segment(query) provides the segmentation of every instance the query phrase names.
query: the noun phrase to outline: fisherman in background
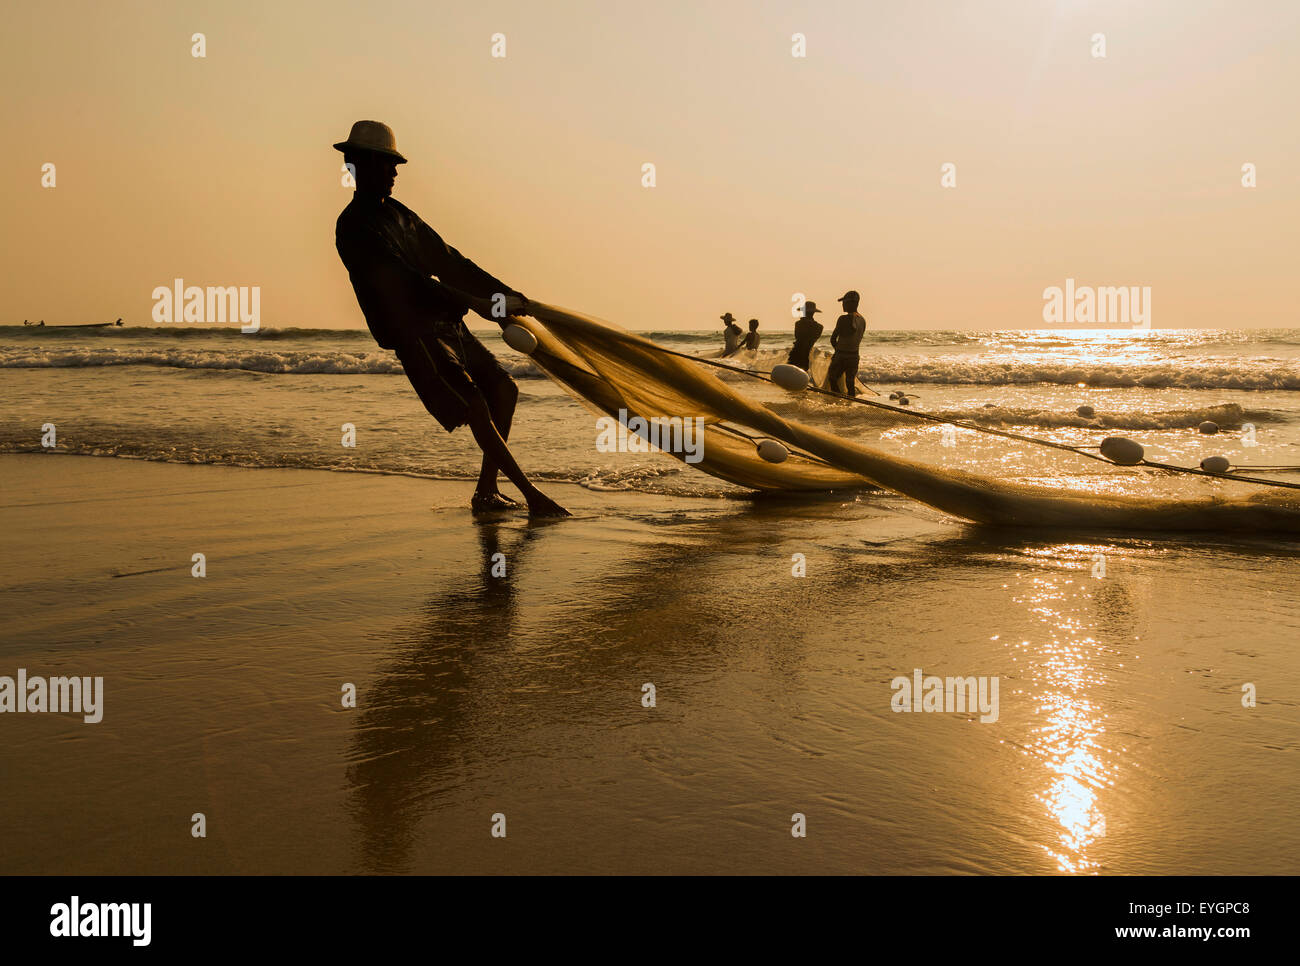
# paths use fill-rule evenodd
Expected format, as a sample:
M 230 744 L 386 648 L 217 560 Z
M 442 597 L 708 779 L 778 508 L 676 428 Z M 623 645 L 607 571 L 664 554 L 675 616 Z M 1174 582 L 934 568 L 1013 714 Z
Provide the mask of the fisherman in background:
M 814 315 L 821 311 L 813 301 L 804 301 L 804 315 L 797 320 L 794 325 L 795 340 L 786 360 L 787 364 L 800 368 L 807 372 L 811 369 L 811 351 L 823 333 L 823 326 L 815 320 Z
M 720 317 L 724 325 L 724 349 L 721 356 L 724 358 L 733 354 L 740 348 L 741 340 L 743 333 L 732 314 L 728 312 Z
M 758 332 L 759 323 L 757 319 L 752 319 L 748 321 L 749 332 L 745 336 L 742 345 L 742 349 L 756 351 L 759 347 L 761 338 Z
M 860 362 L 860 344 L 866 329 L 866 319 L 857 312 L 860 302 L 859 293 L 851 290 L 839 299 L 844 309 L 844 314 L 839 317 L 830 339 L 834 351 L 823 388 L 853 397 L 857 395 L 857 372 Z M 845 389 L 841 390 L 837 384 L 842 377 Z

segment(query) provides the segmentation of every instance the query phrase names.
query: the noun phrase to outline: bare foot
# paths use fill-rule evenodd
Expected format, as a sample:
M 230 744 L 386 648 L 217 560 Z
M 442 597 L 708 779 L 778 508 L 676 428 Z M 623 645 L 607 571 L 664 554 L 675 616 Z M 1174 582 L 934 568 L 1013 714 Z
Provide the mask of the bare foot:
M 476 493 L 471 499 L 471 508 L 473 512 L 497 512 L 510 510 L 518 507 L 517 502 L 499 493 Z
M 539 492 L 528 499 L 528 507 L 530 516 L 541 517 L 564 517 L 571 516 L 570 513 L 550 498 Z

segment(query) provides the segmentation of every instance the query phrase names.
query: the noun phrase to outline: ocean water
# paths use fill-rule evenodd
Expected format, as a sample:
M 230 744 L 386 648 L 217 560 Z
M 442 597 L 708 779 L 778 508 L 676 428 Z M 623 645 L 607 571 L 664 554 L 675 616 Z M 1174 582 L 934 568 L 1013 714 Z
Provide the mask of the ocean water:
M 367 332 L 296 328 L 266 329 L 246 335 L 233 328 L 179 326 L 82 329 L 0 327 L 0 452 L 40 452 L 42 425 L 55 424 L 58 452 L 185 463 L 396 473 L 465 480 L 476 476 L 478 453 L 467 428 L 449 436 L 428 416 L 409 386 L 394 355 L 378 347 Z M 1106 435 L 1125 435 L 1145 444 L 1149 457 L 1194 466 L 1205 456 L 1225 455 L 1237 466 L 1300 464 L 1300 330 L 1041 330 L 1016 332 L 870 331 L 863 344 L 860 378 L 887 402 L 890 392 L 906 391 L 914 409 L 1076 446 L 1096 445 Z M 528 359 L 505 346 L 494 328 L 476 332 L 513 375 L 522 392 L 511 443 L 524 469 L 540 479 L 576 482 L 593 489 L 627 489 L 678 495 L 735 495 L 740 491 L 659 454 L 598 452 L 596 415 L 549 381 Z M 1066 472 L 1055 453 L 962 431 L 960 447 L 943 448 L 937 425 L 813 397 L 790 398 L 764 383 L 724 374 L 788 416 L 925 460 L 1003 476 Z M 675 351 L 707 355 L 721 344 L 716 332 L 662 332 L 645 335 Z M 766 333 L 763 349 L 736 357 L 736 363 L 763 371 L 784 360 L 790 336 Z M 356 427 L 356 447 L 342 446 L 344 423 Z M 823 373 L 828 360 L 824 341 L 812 368 Z M 1197 432 L 1206 419 L 1221 427 L 1214 437 Z M 1097 415 L 1086 419 L 1075 412 L 1086 403 Z

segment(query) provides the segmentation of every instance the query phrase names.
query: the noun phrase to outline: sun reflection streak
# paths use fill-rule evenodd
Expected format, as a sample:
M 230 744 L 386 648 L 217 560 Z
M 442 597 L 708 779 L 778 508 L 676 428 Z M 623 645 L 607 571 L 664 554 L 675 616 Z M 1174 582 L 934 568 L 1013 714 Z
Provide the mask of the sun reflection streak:
M 1088 697 L 1090 690 L 1106 684 L 1106 675 L 1096 662 L 1098 643 L 1084 633 L 1084 624 L 1068 610 L 1077 605 L 1079 588 L 1073 577 L 1039 577 L 1029 580 L 1027 591 L 1017 598 L 1048 631 L 1046 643 L 1034 646 L 1022 643 L 1036 657 L 1042 695 L 1037 711 L 1044 717 L 1024 751 L 1043 764 L 1047 773 L 1045 786 L 1034 796 L 1057 827 L 1056 842 L 1042 845 L 1064 873 L 1094 873 L 1100 865 L 1088 857 L 1089 848 L 1107 833 L 1103 793 L 1114 781 L 1104 756 L 1105 716 Z M 1057 557 L 1078 556 L 1087 561 L 1096 547 L 1059 546 L 1043 554 Z

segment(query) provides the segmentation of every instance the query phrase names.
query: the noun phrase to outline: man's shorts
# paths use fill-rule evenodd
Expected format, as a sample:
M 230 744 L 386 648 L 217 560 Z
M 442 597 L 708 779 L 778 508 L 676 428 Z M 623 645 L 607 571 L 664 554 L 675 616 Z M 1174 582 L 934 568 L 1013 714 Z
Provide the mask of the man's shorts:
M 471 399 L 478 393 L 490 399 L 500 384 L 513 384 L 510 376 L 488 349 L 472 335 L 462 321 L 422 332 L 405 334 L 397 339 L 395 351 L 409 380 L 429 413 L 449 432 L 467 423 Z
M 853 396 L 857 395 L 856 377 L 860 362 L 859 354 L 842 354 L 837 352 L 833 354 L 826 378 L 826 386 L 833 391 L 841 391 L 848 395 Z M 837 385 L 841 376 L 844 381 L 845 390 L 840 390 Z

